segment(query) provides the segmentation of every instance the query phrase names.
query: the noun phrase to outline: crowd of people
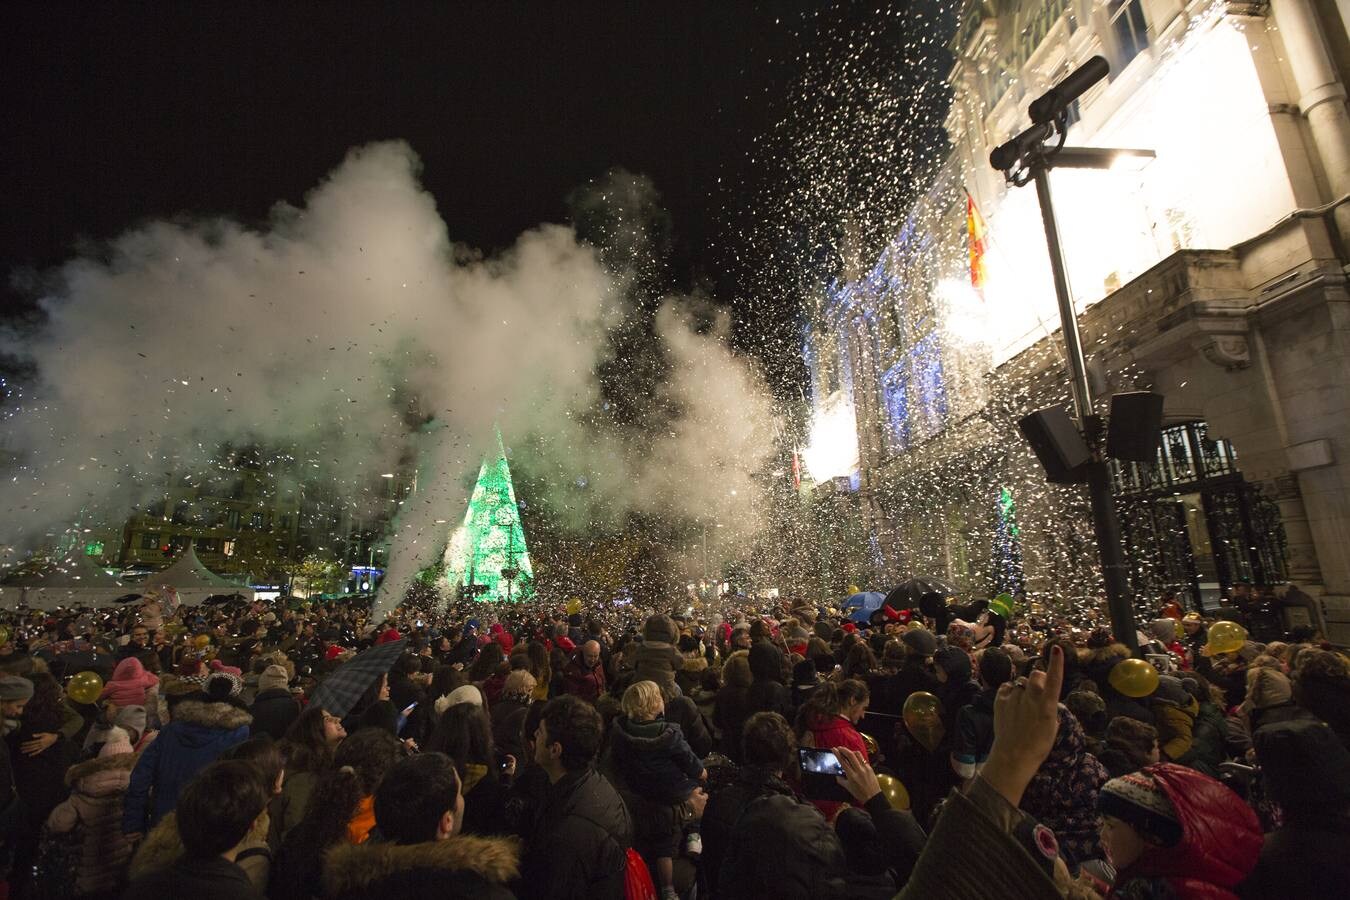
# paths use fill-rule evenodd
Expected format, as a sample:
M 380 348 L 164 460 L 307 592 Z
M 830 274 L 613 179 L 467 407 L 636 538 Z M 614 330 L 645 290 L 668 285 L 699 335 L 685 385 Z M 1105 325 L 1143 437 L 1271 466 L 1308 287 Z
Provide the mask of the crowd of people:
M 1345 896 L 1350 878 L 1350 660 L 1307 628 L 1258 643 L 1235 621 L 1207 619 L 1166 598 L 1130 650 L 1105 626 L 1075 627 L 1019 611 L 1011 597 L 963 604 L 932 594 L 858 618 L 826 604 L 736 599 L 658 611 L 570 604 L 408 604 L 378 617 L 360 600 L 176 606 L 155 595 L 110 609 L 0 613 L 0 830 L 7 897 L 306 899 L 367 897 L 686 898 L 1000 897 L 1252 898 Z

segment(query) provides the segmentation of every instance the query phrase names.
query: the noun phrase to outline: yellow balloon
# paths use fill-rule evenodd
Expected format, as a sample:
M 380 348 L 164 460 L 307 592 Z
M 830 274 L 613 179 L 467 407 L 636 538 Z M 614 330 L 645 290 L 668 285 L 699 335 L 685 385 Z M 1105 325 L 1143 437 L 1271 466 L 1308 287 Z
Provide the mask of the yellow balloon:
M 7 626 L 0 626 L 0 645 L 2 645 L 10 642 L 12 635 L 11 629 Z
M 870 734 L 862 733 L 862 738 L 870 758 L 874 758 L 878 756 L 880 751 L 878 743 Z
M 194 639 L 194 645 L 199 649 L 203 649 L 209 646 L 211 642 L 210 636 L 206 634 L 199 634 Z
M 1140 698 L 1153 694 L 1159 683 L 1159 673 L 1148 661 L 1131 658 L 1122 660 L 1112 667 L 1108 676 L 1108 681 L 1112 688 L 1127 697 Z
M 930 752 L 937 747 L 945 733 L 945 728 L 941 718 L 942 708 L 940 699 L 928 692 L 920 691 L 910 695 L 903 706 L 903 719 L 910 733 Z
M 581 600 L 575 597 L 570 599 L 566 607 L 567 615 L 574 615 L 580 613 L 582 606 Z
M 1205 647 L 1205 656 L 1236 651 L 1242 648 L 1247 639 L 1247 632 L 1241 625 L 1230 621 L 1219 621 L 1210 626 Z
M 89 669 L 78 673 L 71 677 L 66 689 L 67 696 L 72 700 L 81 704 L 93 704 L 98 701 L 104 686 L 103 678 L 96 672 Z
M 876 777 L 880 785 L 882 794 L 893 809 L 905 811 L 910 809 L 910 799 L 906 788 L 898 778 L 886 774 L 878 773 Z

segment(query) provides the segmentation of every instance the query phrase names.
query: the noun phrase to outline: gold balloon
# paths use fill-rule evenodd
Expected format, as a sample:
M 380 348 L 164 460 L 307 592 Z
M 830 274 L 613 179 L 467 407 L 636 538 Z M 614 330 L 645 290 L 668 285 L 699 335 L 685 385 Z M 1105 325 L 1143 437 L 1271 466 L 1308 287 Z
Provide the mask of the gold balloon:
M 920 691 L 910 695 L 903 706 L 903 719 L 910 733 L 931 753 L 937 746 L 946 732 L 941 716 L 942 710 L 941 701 L 934 695 L 928 692 Z
M 1112 688 L 1127 697 L 1140 698 L 1151 695 L 1159 685 L 1159 673 L 1148 661 L 1131 658 L 1122 660 L 1111 668 L 1108 677 L 1108 681 Z
M 204 649 L 210 645 L 211 639 L 209 635 L 205 634 L 199 634 L 194 639 L 193 644 L 199 649 Z
M 1226 621 L 1219 621 L 1210 626 L 1204 650 L 1206 656 L 1237 651 L 1242 648 L 1247 639 L 1247 632 L 1242 626 L 1234 622 Z
M 69 698 L 77 703 L 91 705 L 98 701 L 104 686 L 103 678 L 96 672 L 89 669 L 78 673 L 71 677 L 66 689 L 66 693 Z
M 12 635 L 11 629 L 7 626 L 0 626 L 0 645 L 6 644 L 10 642 Z
M 878 757 L 880 750 L 878 743 L 870 734 L 862 733 L 861 736 L 870 758 Z
M 906 788 L 898 778 L 887 774 L 877 773 L 877 778 L 883 794 L 891 808 L 904 811 L 910 809 L 910 799 Z

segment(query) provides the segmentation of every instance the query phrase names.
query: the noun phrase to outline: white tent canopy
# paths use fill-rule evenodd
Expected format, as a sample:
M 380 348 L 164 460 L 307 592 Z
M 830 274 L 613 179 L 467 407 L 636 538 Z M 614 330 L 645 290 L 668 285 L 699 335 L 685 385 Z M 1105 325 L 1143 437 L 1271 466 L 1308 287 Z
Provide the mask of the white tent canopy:
M 0 585 L 0 604 L 9 607 L 25 605 L 33 609 L 50 610 L 63 607 L 96 607 L 110 605 L 117 599 L 134 590 L 98 567 L 85 553 L 76 550 L 61 560 L 29 574 L 13 576 Z
M 210 571 L 198 558 L 193 547 L 190 543 L 186 550 L 167 568 L 148 577 L 139 587 L 142 593 L 154 587 L 169 587 L 175 589 L 180 602 L 189 605 L 198 605 L 210 596 L 221 594 L 239 594 L 251 602 L 256 596 L 252 588 L 227 579 Z

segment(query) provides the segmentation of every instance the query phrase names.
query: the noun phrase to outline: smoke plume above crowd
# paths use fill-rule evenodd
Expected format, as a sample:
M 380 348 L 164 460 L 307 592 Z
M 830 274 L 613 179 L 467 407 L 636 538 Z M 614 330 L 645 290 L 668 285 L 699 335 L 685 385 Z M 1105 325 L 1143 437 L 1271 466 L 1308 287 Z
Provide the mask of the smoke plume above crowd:
M 606 426 L 597 367 L 614 359 L 613 331 L 625 320 L 628 277 L 563 225 L 542 225 L 521 235 L 509 250 L 489 258 L 455 242 L 418 179 L 420 162 L 406 143 L 386 142 L 356 148 L 298 207 L 279 203 L 260 229 L 221 219 L 150 222 L 72 260 L 54 274 L 42 303 L 47 318 L 36 332 L 0 336 L 0 351 L 31 363 L 37 376 L 6 412 L 4 447 L 15 460 L 0 490 L 0 539 L 11 548 L 8 560 L 83 520 L 117 521 L 164 491 L 166 472 L 179 478 L 208 472 L 224 447 L 258 446 L 286 456 L 295 478 L 321 477 L 358 504 L 375 478 L 417 454 L 420 486 L 396 522 L 389 582 L 396 585 L 435 555 L 463 511 L 465 477 L 495 445 L 495 427 L 558 491 L 536 502 L 555 502 L 568 525 L 618 527 L 627 513 L 686 518 L 714 516 L 752 528 L 756 473 L 772 452 L 769 397 L 754 369 L 728 350 L 725 321 L 676 296 L 661 301 L 654 328 L 667 366 L 652 399 L 673 411 L 659 433 L 645 436 L 638 453 L 623 430 Z

